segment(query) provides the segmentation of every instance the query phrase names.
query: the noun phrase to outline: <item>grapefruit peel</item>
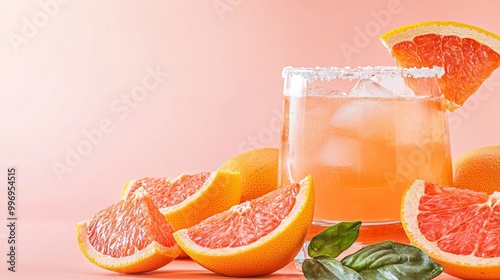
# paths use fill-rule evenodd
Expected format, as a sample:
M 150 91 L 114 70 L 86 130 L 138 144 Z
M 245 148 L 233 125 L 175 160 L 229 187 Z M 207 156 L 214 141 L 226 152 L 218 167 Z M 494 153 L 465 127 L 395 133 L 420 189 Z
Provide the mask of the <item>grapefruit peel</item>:
M 467 24 L 449 21 L 429 21 L 406 25 L 387 32 L 379 37 L 384 46 L 388 49 L 398 65 L 404 67 L 424 67 L 439 66 L 444 67 L 446 74 L 438 80 L 443 97 L 443 106 L 450 111 L 460 108 L 469 97 L 475 93 L 484 82 L 500 64 L 500 36 L 486 30 Z
M 380 38 L 386 48 L 391 49 L 396 44 L 402 41 L 412 40 L 414 37 L 425 34 L 437 33 L 443 36 L 456 36 L 472 38 L 481 44 L 486 45 L 491 48 L 496 52 L 500 54 L 500 36 L 478 27 L 457 22 L 449 21 L 427 21 L 429 22 L 424 22 L 412 24 L 400 27 L 383 34 Z
M 226 210 L 232 206 L 239 203 L 241 195 L 241 188 L 242 180 L 239 172 L 232 172 L 219 170 L 210 173 L 208 177 L 198 190 L 189 196 L 184 200 L 177 204 L 165 207 L 159 206 L 159 210 L 175 229 L 177 230 L 189 227 L 212 215 Z M 121 199 L 123 199 L 130 195 L 130 192 L 136 180 L 129 180 L 126 184 L 123 190 Z M 164 183 L 169 184 L 180 180 L 189 175 L 187 173 L 183 173 L 172 179 L 168 178 L 164 178 Z M 154 192 L 150 195 L 155 195 Z

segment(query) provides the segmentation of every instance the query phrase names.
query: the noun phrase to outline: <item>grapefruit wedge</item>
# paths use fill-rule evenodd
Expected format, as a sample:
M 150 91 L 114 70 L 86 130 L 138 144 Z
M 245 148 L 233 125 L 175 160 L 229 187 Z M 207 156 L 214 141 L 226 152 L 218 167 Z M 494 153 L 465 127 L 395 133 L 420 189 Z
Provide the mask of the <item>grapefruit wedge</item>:
M 412 244 L 426 252 L 430 257 L 443 266 L 445 273 L 464 279 L 500 279 L 500 192 L 495 192 L 490 195 L 483 192 L 477 192 L 467 189 L 442 186 L 417 179 L 405 192 L 402 199 L 401 218 L 404 230 Z
M 186 228 L 196 224 L 208 217 L 228 209 L 232 206 L 240 203 L 241 191 L 241 178 L 239 173 L 222 171 L 216 171 L 214 172 L 205 172 L 191 175 L 184 173 L 173 179 L 167 178 L 145 178 L 138 180 L 132 180 L 127 182 L 122 193 L 122 199 L 132 196 L 135 191 L 140 188 L 144 188 L 150 194 L 153 201 L 156 206 L 164 216 L 176 230 Z
M 174 230 L 154 205 L 150 197 L 141 187 L 130 197 L 99 212 L 91 219 L 77 224 L 78 243 L 82 252 L 93 264 L 112 271 L 126 273 L 136 273 L 145 272 L 157 269 L 167 264 L 177 257 L 181 250 L 172 236 Z
M 257 276 L 270 274 L 280 269 L 290 263 L 301 248 L 311 225 L 314 208 L 314 191 L 311 177 L 309 176 L 300 182 L 270 192 L 258 198 L 241 203 L 232 207 L 228 210 L 210 217 L 196 225 L 175 232 L 174 237 L 182 249 L 194 260 L 207 269 L 219 274 L 227 276 Z
M 500 36 L 480 28 L 466 24 L 448 21 L 429 21 L 402 26 L 383 34 L 380 39 L 396 61 L 397 65 L 403 67 L 429 67 L 438 66 L 444 68 L 445 73 L 439 80 L 441 91 L 445 98 L 447 108 L 452 111 L 462 105 L 500 65 Z

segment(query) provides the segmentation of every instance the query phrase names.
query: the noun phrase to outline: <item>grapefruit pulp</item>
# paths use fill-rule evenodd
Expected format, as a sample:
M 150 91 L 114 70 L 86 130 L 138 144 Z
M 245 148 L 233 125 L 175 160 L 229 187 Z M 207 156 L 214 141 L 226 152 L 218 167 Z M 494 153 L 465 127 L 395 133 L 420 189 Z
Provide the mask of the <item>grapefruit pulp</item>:
M 241 195 L 241 178 L 239 173 L 222 171 L 206 172 L 191 175 L 184 173 L 175 178 L 145 178 L 138 180 L 132 180 L 127 182 L 122 194 L 122 199 L 129 197 L 138 189 L 142 187 L 150 194 L 153 201 L 156 206 L 164 216 L 176 230 L 189 227 L 197 223 L 210 216 L 228 209 L 232 206 L 239 203 Z
M 154 205 L 149 195 L 141 188 L 130 197 L 111 206 L 97 213 L 92 219 L 81 222 L 77 224 L 78 243 L 82 252 L 91 262 L 100 267 L 117 272 L 130 273 L 146 272 L 157 269 L 167 264 L 177 257 L 181 250 L 172 236 L 174 230 Z
M 483 192 L 476 192 L 472 190 L 443 186 L 417 179 L 405 192 L 402 199 L 401 218 L 404 229 L 411 243 L 426 252 L 430 257 L 443 266 L 445 273 L 464 279 L 499 279 L 500 271 L 500 192 L 495 192 L 490 195 Z

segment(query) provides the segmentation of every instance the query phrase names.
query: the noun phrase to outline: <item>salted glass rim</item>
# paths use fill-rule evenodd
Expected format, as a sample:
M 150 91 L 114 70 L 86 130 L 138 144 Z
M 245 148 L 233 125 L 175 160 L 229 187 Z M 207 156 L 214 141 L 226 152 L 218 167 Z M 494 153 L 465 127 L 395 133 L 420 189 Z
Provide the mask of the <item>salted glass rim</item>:
M 395 66 L 380 66 L 334 67 L 296 67 L 288 66 L 283 68 L 282 73 L 282 77 L 285 78 L 289 76 L 293 76 L 300 75 L 310 83 L 317 80 L 325 81 L 329 81 L 337 79 L 351 80 L 367 78 L 386 75 L 392 76 L 399 75 L 404 77 L 417 78 L 431 78 L 435 77 L 439 78 L 443 76 L 445 72 L 443 67 L 434 66 L 432 67 L 416 67 L 406 68 Z

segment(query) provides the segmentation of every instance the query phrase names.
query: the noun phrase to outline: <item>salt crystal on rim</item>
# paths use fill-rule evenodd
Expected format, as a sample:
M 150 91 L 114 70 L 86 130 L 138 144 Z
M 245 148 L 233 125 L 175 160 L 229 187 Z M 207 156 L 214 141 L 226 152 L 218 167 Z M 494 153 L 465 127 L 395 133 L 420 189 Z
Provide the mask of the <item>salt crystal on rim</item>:
M 441 77 L 445 73 L 444 68 L 435 66 L 431 68 L 427 67 L 417 68 L 418 67 L 406 68 L 402 68 L 395 66 L 369 66 L 347 67 L 336 67 L 324 68 L 318 67 L 314 68 L 300 67 L 294 67 L 288 66 L 283 68 L 282 75 L 283 78 L 290 76 L 300 75 L 301 76 L 310 83 L 316 80 L 323 80 L 330 81 L 336 79 L 346 79 L 350 80 L 366 78 L 383 75 L 392 75 L 390 76 L 400 75 L 404 77 L 422 78 Z

